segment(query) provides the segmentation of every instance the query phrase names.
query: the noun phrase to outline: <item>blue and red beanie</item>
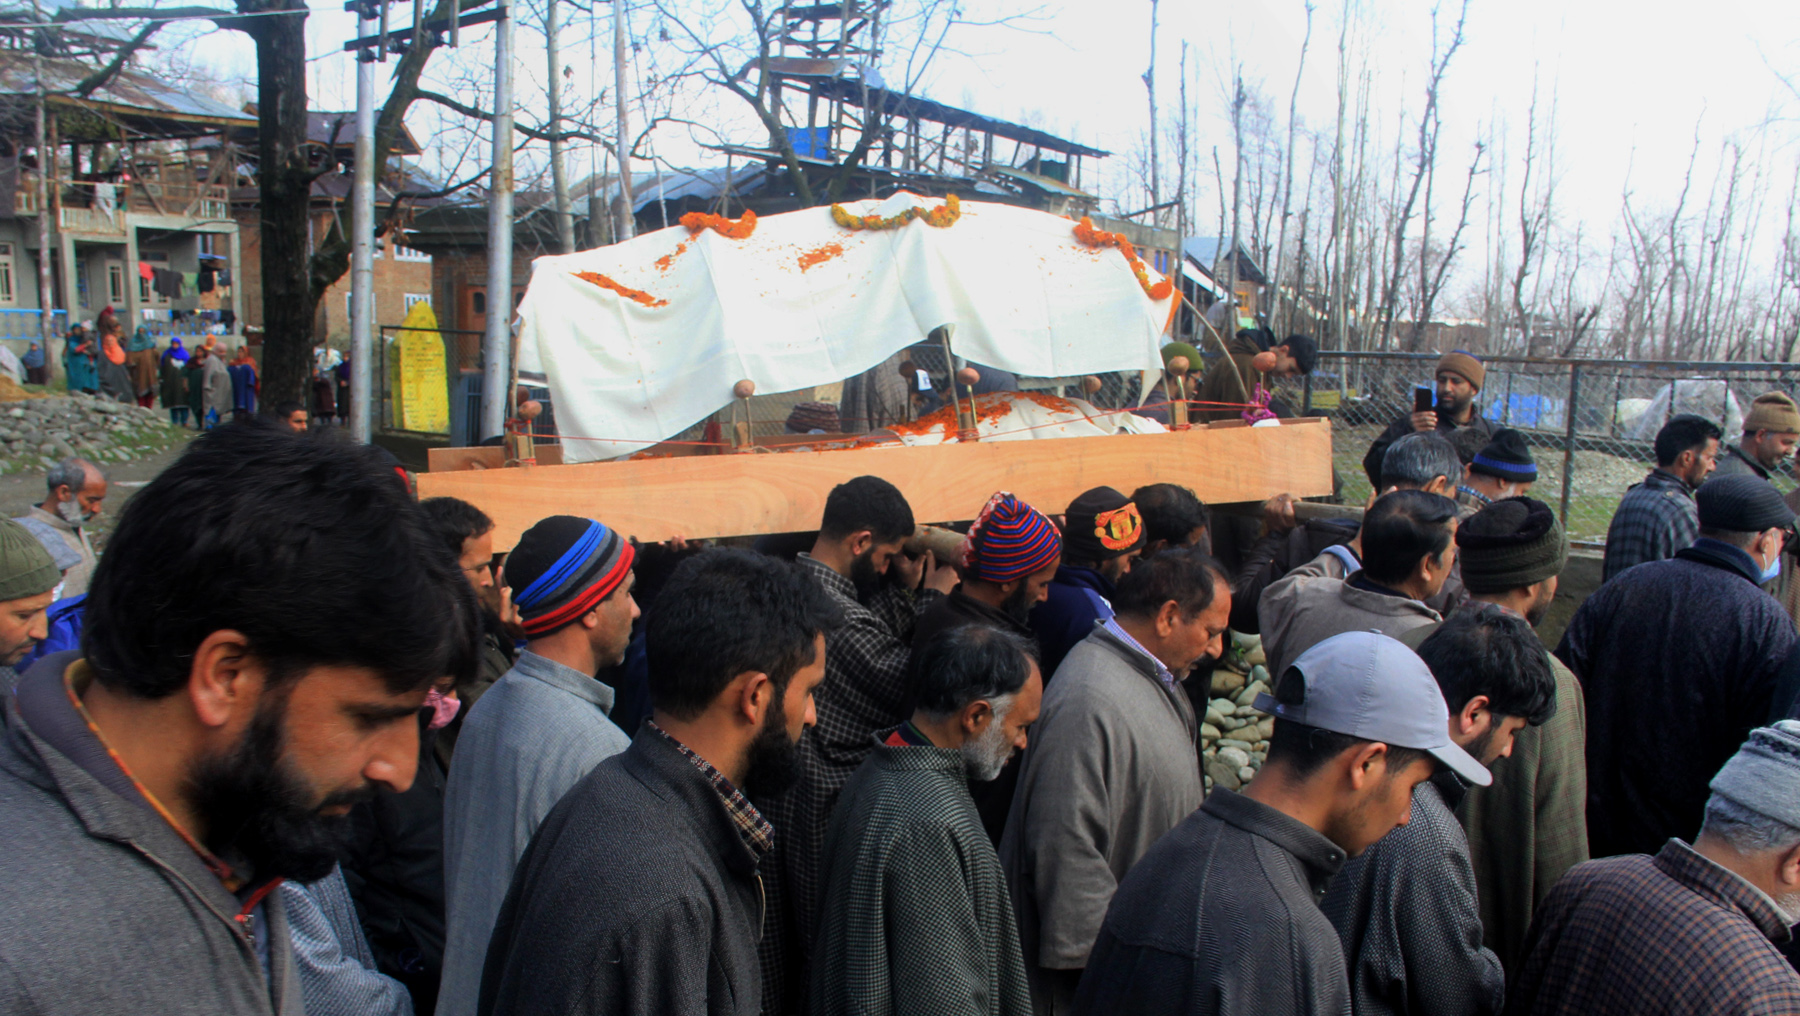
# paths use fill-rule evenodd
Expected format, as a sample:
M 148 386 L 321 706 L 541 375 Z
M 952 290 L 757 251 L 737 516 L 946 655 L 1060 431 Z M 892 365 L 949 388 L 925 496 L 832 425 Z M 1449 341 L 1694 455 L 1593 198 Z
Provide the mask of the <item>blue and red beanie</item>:
M 1003 583 L 1020 579 L 1043 569 L 1061 554 L 1062 538 L 1048 518 L 1010 493 L 1002 491 L 995 494 L 983 508 L 965 538 L 962 553 L 962 563 L 966 574 L 985 581 Z

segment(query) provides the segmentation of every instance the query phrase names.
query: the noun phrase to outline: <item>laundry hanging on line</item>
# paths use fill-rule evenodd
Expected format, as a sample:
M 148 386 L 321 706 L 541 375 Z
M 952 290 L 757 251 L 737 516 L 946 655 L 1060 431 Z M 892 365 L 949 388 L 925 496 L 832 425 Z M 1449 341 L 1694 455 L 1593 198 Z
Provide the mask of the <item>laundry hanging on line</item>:
M 172 270 L 159 268 L 153 270 L 152 289 L 159 295 L 170 298 L 177 298 L 181 296 L 183 280 L 181 274 Z

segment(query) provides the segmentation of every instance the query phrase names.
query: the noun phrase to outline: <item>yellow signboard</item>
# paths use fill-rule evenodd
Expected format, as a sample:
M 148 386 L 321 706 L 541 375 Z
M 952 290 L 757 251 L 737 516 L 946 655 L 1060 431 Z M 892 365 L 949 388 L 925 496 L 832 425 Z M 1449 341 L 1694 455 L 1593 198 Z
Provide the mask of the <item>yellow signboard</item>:
M 434 312 L 428 302 L 421 301 L 413 305 L 389 351 L 393 424 L 402 430 L 426 433 L 448 433 L 449 425 L 447 371 L 445 349 Z

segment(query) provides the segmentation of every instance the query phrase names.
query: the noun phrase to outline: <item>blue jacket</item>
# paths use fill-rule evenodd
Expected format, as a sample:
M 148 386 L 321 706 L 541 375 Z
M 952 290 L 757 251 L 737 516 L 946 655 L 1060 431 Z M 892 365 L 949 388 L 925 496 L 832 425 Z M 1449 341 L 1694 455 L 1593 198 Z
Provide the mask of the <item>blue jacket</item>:
M 1115 616 L 1109 600 L 1115 593 L 1114 583 L 1093 569 L 1063 563 L 1048 588 L 1046 600 L 1033 608 L 1030 615 L 1030 626 L 1039 643 L 1041 671 L 1047 681 L 1070 650 L 1092 633 L 1096 623 Z
M 38 660 L 52 654 L 80 648 L 84 623 L 86 593 L 56 601 L 47 609 L 47 636 L 42 640 L 14 667 L 21 674 Z

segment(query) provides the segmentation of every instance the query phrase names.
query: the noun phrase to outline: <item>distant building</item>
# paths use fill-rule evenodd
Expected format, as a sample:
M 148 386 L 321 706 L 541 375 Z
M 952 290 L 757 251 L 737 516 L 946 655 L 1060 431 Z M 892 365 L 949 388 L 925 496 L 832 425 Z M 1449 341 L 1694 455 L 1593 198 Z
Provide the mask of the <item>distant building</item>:
M 84 57 L 42 56 L 50 146 L 40 154 L 35 144 L 36 81 L 23 33 L 0 31 L 0 341 L 19 354 L 38 336 L 40 315 L 48 308 L 59 337 L 71 320 L 89 322 L 110 305 L 128 330 L 145 323 L 161 336 L 196 335 L 215 322 L 240 335 L 245 309 L 241 230 L 229 212 L 230 161 L 203 143 L 233 129 L 254 128 L 254 120 L 233 108 L 128 68 L 83 92 L 83 85 L 98 68 L 91 55 L 123 42 L 106 29 L 81 35 Z M 52 273 L 49 308 L 40 297 L 38 265 L 46 256 Z M 34 17 L 30 8 L 0 8 L 0 25 Z M 61 343 L 55 343 L 47 359 L 53 376 L 60 376 Z M 49 251 L 40 250 L 40 219 L 48 217 Z M 39 199 L 40 176 L 47 196 Z
M 349 233 L 354 165 L 354 113 L 315 111 L 308 115 L 308 139 L 318 150 L 331 152 L 332 168 L 312 182 L 309 241 L 309 252 L 336 229 Z M 404 244 L 397 229 L 377 239 L 373 268 L 375 326 L 399 326 L 414 303 L 425 301 L 442 316 L 443 307 L 433 292 L 432 255 Z M 253 176 L 246 174 L 230 192 L 231 214 L 244 233 L 245 297 L 249 325 L 259 332 L 263 324 L 260 231 L 260 195 Z M 376 187 L 377 215 L 383 214 L 392 205 L 396 191 L 410 189 L 427 191 L 439 188 L 435 181 L 421 179 L 419 170 L 405 161 L 421 153 L 416 140 L 403 126 L 388 156 L 387 171 Z M 315 313 L 314 342 L 348 347 L 350 275 L 347 270 L 322 296 Z M 241 151 L 253 151 L 257 145 L 254 126 L 232 132 L 226 140 Z M 406 213 L 436 204 L 438 199 L 408 199 Z

